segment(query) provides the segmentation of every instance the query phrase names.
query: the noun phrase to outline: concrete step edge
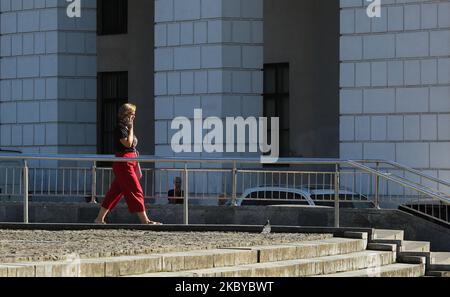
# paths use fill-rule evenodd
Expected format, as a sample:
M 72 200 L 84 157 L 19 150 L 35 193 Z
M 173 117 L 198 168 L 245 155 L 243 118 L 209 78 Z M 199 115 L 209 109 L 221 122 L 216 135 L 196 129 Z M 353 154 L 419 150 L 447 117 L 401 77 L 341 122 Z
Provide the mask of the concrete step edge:
M 426 274 L 427 276 L 442 277 L 450 277 L 450 271 L 428 271 Z
M 431 271 L 445 271 L 450 272 L 450 265 L 448 264 L 432 264 L 428 265 L 428 270 Z
M 401 246 L 402 242 L 402 240 L 390 239 L 374 239 L 369 242 L 371 243 L 388 244 L 396 244 L 397 246 Z
M 367 240 L 368 238 L 368 233 L 366 232 L 347 231 L 346 231 L 344 233 L 344 237 L 348 238 L 357 239 L 363 239 Z
M 373 231 L 372 238 L 373 240 L 378 239 L 384 239 L 403 240 L 404 238 L 404 231 L 402 230 L 379 229 L 378 229 L 376 229 Z
M 426 252 L 430 252 L 430 246 L 431 246 L 430 242 L 422 241 L 402 241 L 401 247 L 400 251 L 409 251 Z
M 343 272 L 327 275 L 322 275 L 318 277 L 405 277 L 405 272 L 407 277 L 419 277 L 425 275 L 425 268 L 423 264 L 406 264 L 396 263 L 370 269 L 365 269 L 354 271 L 347 272 Z
M 206 250 L 202 251 L 196 251 L 179 253 L 157 254 L 113 257 L 93 259 L 76 259 L 72 261 L 5 263 L 0 264 L 0 275 L 5 276 L 20 276 L 26 273 L 26 276 L 49 277 L 61 276 L 86 277 L 112 277 L 126 275 L 164 271 L 165 266 L 172 266 L 181 265 L 180 270 L 186 269 L 186 265 L 197 265 L 200 267 L 212 267 L 221 265 L 228 266 L 244 264 L 257 263 L 257 252 L 249 250 Z M 188 269 L 193 267 L 187 266 Z M 188 257 L 189 261 L 185 261 Z
M 370 242 L 371 243 L 391 244 L 395 244 L 398 246 L 397 249 L 400 252 L 405 252 L 409 251 L 414 252 L 414 251 L 419 252 L 429 252 L 430 250 L 430 242 L 424 241 L 411 241 L 405 240 L 383 239 L 375 239 Z
M 307 259 L 283 261 L 267 263 L 262 263 L 243 265 L 232 267 L 225 267 L 204 269 L 167 273 L 153 273 L 140 276 L 143 277 L 178 277 L 182 276 L 203 277 L 290 277 L 309 276 L 333 273 L 337 271 L 346 271 L 354 269 L 361 269 L 379 266 L 389 265 L 395 262 L 395 253 L 383 251 L 364 251 L 343 255 L 332 256 Z M 139 275 L 134 276 L 139 278 Z
M 369 243 L 367 247 L 368 250 L 388 251 L 397 252 L 397 246 L 396 244 L 378 243 Z
M 314 258 L 333 255 L 346 254 L 366 250 L 368 241 L 361 239 L 333 238 L 314 242 L 301 242 L 288 244 L 269 246 L 258 246 L 250 248 L 258 252 L 258 263 L 273 262 L 287 260 Z
M 411 264 L 415 264 L 426 265 L 427 261 L 426 262 L 426 257 L 416 256 L 403 255 L 399 254 L 401 255 L 397 255 L 397 261 L 398 263 Z
M 327 240 L 292 243 L 288 245 L 280 245 L 246 248 L 234 248 L 158 254 L 123 256 L 92 259 L 76 259 L 72 261 L 40 262 L 31 262 L 8 264 L 0 264 L 0 276 L 16 276 L 20 275 L 33 276 L 74 276 L 93 277 L 116 276 L 165 271 L 180 271 L 205 268 L 224 267 L 262 262 L 272 262 L 280 260 L 288 260 L 292 259 L 331 255 L 361 251 L 365 249 L 367 241 L 338 238 L 325 239 Z
M 450 252 L 431 252 L 430 255 L 431 260 L 431 264 L 446 264 L 450 265 Z

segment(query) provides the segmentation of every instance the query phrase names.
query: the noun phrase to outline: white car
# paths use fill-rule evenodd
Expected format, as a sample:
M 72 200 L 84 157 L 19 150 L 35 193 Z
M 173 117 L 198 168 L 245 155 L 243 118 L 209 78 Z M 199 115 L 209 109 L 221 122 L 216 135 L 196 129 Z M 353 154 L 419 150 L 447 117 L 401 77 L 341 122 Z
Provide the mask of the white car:
M 304 201 L 302 202 L 313 207 L 315 204 L 311 197 L 311 193 L 305 189 L 299 188 L 273 187 L 256 187 L 247 189 L 236 201 L 235 206 L 248 205 L 252 205 L 248 202 L 254 201 L 257 205 L 272 204 L 280 204 L 278 203 L 286 204 L 290 204 L 290 202 L 295 202 L 296 205 L 300 201 Z M 231 205 L 231 201 L 228 201 L 226 205 Z
M 296 188 L 290 187 L 281 187 L 263 186 L 246 189 L 242 195 L 236 199 L 235 206 L 252 205 L 278 205 L 283 204 L 290 205 L 290 204 L 315 206 L 317 205 L 330 206 L 334 206 L 335 194 L 334 189 L 315 185 L 309 185 L 309 187 L 305 186 Z M 365 195 L 355 193 L 344 189 L 339 189 L 339 198 L 342 203 L 352 203 L 355 207 L 357 202 L 369 203 L 368 207 L 371 207 L 372 204 Z M 225 205 L 231 206 L 233 202 L 229 199 Z

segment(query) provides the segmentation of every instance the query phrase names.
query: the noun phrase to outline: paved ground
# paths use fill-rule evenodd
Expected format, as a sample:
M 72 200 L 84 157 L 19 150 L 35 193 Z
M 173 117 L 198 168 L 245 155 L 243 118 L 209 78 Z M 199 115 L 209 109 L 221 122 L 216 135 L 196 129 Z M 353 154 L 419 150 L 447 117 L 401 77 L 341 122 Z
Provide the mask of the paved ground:
M 324 234 L 270 234 L 266 235 L 246 233 L 196 232 L 160 232 L 144 231 L 110 230 L 64 231 L 30 231 L 0 230 L 0 263 L 7 263 L 29 261 L 61 260 L 69 257 L 78 256 L 82 258 L 88 258 L 168 252 L 248 246 L 265 245 L 323 239 L 332 237 L 332 235 Z

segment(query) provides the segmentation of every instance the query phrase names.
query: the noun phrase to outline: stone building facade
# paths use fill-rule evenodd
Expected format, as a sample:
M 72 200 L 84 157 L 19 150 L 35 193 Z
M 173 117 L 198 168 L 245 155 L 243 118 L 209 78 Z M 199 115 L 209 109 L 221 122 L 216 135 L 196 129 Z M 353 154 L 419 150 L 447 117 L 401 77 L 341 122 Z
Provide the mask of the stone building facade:
M 148 135 L 144 141 L 144 154 L 173 155 L 169 144 L 173 132 L 170 128 L 171 119 L 181 115 L 192 118 L 194 108 L 202 108 L 205 116 L 263 116 L 267 84 L 264 80 L 264 73 L 271 65 L 288 66 L 288 104 L 286 109 L 289 137 L 285 142 L 290 156 L 366 159 L 377 158 L 393 160 L 428 172 L 445 179 L 450 179 L 450 98 L 450 0 L 381 0 L 381 18 L 370 18 L 365 11 L 371 2 L 360 0 L 145 0 L 128 0 L 128 34 L 113 37 L 97 36 L 97 0 L 82 0 L 82 18 L 68 18 L 66 14 L 67 2 L 63 0 L 1 0 L 0 13 L 1 55 L 0 66 L 0 147 L 18 149 L 26 153 L 98 153 L 99 123 L 98 72 L 128 71 L 128 95 L 130 102 L 138 97 L 143 111 L 138 123 L 138 133 Z M 143 36 L 153 37 L 143 45 Z
M 381 18 L 367 18 L 365 1 L 350 1 L 341 1 L 341 68 L 340 81 L 341 91 L 340 100 L 341 112 L 340 123 L 341 157 L 346 158 L 371 159 L 376 158 L 392 160 L 417 168 L 444 179 L 450 179 L 450 7 L 450 1 L 398 0 L 382 0 Z

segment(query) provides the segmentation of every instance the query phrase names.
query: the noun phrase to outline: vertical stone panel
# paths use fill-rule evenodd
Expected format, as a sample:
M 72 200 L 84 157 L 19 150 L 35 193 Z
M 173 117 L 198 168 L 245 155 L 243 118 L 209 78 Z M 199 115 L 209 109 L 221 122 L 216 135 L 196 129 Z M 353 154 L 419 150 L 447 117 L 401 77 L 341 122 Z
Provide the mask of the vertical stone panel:
M 261 116 L 262 104 L 261 90 L 263 76 L 259 75 L 263 67 L 263 0 L 257 0 L 156 0 L 155 49 L 155 88 L 156 132 L 157 146 L 165 147 L 170 146 L 171 136 L 170 126 L 173 116 L 186 116 L 192 119 L 194 108 L 201 107 L 207 116 L 215 116 L 223 119 L 227 116 L 244 114 L 245 100 L 250 100 L 252 106 L 259 104 L 260 108 L 253 107 L 254 116 Z M 161 148 L 157 151 L 168 151 Z M 162 130 L 165 126 L 169 131 Z M 230 97 L 237 100 L 230 101 Z
M 78 153 L 77 146 L 84 146 L 93 154 L 96 150 L 95 136 L 96 110 L 96 0 L 82 0 L 82 18 L 69 18 L 66 13 L 68 3 L 64 0 L 47 1 L 37 0 L 22 1 L 2 0 L 0 10 L 1 35 L 0 110 L 4 116 L 0 117 L 0 130 L 6 134 L 0 138 L 0 147 L 5 148 L 18 149 L 28 153 L 32 149 L 40 153 L 53 152 Z M 42 162 L 41 166 L 55 166 L 50 162 Z M 70 143 L 77 145 L 68 149 Z M 65 129 L 67 124 L 72 129 Z
M 449 5 L 447 0 L 430 1 L 426 0 L 416 0 L 410 1 L 400 0 L 382 1 L 381 18 L 369 18 L 366 13 L 367 6 L 371 3 L 361 0 L 341 0 L 341 97 L 341 158 L 371 158 L 375 156 L 385 159 L 391 159 L 419 169 L 448 169 L 447 162 L 435 162 L 440 157 L 432 155 L 437 151 L 436 147 L 450 149 L 450 144 L 446 127 L 450 111 L 449 65 L 447 61 L 450 54 Z M 349 119 L 356 116 L 355 127 L 348 124 Z M 371 126 L 370 135 L 362 136 L 369 131 L 367 117 L 370 117 Z M 351 138 L 354 129 L 356 133 L 355 138 Z M 362 145 L 364 150 L 355 150 Z M 362 94 L 362 98 L 355 95 Z
M 194 108 L 202 108 L 204 117 L 217 117 L 223 120 L 228 116 L 262 116 L 263 52 L 263 0 L 156 0 L 155 49 L 155 128 L 156 154 L 174 156 L 171 146 L 171 139 L 176 131 L 171 129 L 172 119 L 183 115 L 193 121 Z M 190 183 L 191 191 L 201 193 L 208 187 L 209 193 L 224 193 L 223 176 L 217 173 L 192 176 Z M 220 157 L 228 154 L 216 153 L 206 153 L 203 149 L 195 152 L 195 147 L 200 148 L 201 138 L 194 144 L 194 137 L 192 134 L 192 153 L 177 154 L 176 157 Z M 162 184 L 172 185 L 173 173 L 163 177 Z M 232 153 L 227 156 L 251 155 L 243 153 Z M 165 164 L 164 166 L 180 166 L 180 164 Z

